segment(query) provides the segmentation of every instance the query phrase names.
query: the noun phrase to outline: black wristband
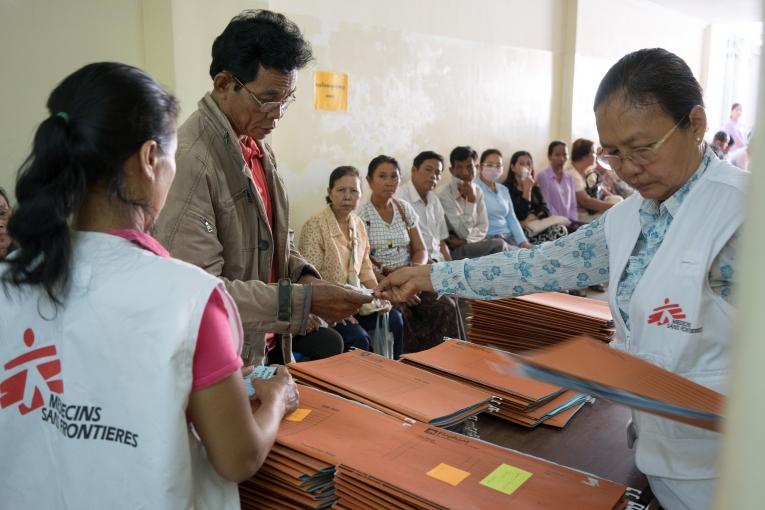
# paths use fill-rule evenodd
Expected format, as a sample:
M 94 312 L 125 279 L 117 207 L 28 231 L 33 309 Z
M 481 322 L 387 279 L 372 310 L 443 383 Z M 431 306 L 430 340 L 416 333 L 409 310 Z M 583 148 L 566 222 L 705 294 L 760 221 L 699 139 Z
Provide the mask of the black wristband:
M 289 278 L 283 278 L 278 281 L 278 310 L 277 317 L 279 321 L 285 322 L 289 322 L 291 315 L 292 285 L 292 283 Z

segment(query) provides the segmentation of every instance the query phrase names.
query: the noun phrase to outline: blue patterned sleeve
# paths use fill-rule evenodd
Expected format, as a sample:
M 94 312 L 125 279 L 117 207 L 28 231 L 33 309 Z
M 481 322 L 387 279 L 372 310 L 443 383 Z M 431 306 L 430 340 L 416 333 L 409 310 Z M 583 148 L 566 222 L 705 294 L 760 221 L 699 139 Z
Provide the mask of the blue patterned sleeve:
M 568 236 L 536 246 L 530 250 L 523 249 L 495 254 L 475 259 L 470 259 L 434 264 L 431 271 L 431 283 L 438 294 L 452 294 L 471 299 L 495 299 L 539 292 L 564 290 L 608 282 L 609 271 L 608 262 L 608 249 L 605 237 L 603 216 Z
M 734 270 L 738 243 L 739 232 L 737 230 L 721 250 L 711 265 L 708 277 L 711 290 L 723 298 L 731 304 L 732 295 L 734 284 L 735 274 Z

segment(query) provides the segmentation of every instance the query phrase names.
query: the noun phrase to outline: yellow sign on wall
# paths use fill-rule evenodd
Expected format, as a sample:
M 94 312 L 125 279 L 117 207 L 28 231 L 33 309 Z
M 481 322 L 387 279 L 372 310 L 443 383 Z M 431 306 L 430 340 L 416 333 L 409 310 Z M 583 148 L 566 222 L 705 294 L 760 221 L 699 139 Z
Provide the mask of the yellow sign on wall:
M 314 71 L 314 108 L 318 110 L 339 111 L 348 111 L 348 74 L 344 73 L 336 73 L 328 71 Z

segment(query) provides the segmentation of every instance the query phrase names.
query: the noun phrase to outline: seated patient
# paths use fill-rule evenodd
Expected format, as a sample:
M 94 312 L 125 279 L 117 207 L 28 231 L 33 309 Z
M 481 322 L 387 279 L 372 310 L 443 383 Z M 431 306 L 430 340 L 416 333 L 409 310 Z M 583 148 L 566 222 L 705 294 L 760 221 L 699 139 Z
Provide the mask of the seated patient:
M 427 264 L 427 252 L 418 228 L 418 215 L 409 203 L 394 198 L 400 182 L 400 168 L 397 161 L 392 157 L 381 155 L 371 161 L 368 168 L 367 180 L 372 192 L 370 201 L 361 206 L 358 213 L 367 228 L 370 244 L 370 255 L 378 273 L 378 279 L 403 267 Z M 429 348 L 442 342 L 444 336 L 460 338 L 460 325 L 456 301 L 448 296 L 439 296 L 434 293 L 425 292 L 414 296 L 405 303 L 396 306 L 403 312 L 405 329 L 405 352 L 413 352 Z
M 306 260 L 318 270 L 324 280 L 340 284 L 348 284 L 358 287 L 362 286 L 373 290 L 378 283 L 369 257 L 370 247 L 363 221 L 355 212 L 361 196 L 361 180 L 358 170 L 352 166 L 340 166 L 330 174 L 327 200 L 328 206 L 305 222 L 299 237 L 298 248 Z M 401 354 L 403 343 L 403 321 L 401 313 L 387 302 L 363 305 L 359 313 L 335 324 L 334 329 L 341 334 L 346 350 L 355 347 L 369 351 L 373 345 L 370 336 L 377 327 L 378 314 L 388 313 L 389 330 L 393 333 L 395 358 Z
M 510 247 L 532 248 L 515 213 L 509 190 L 506 186 L 498 182 L 503 172 L 503 161 L 501 152 L 496 149 L 487 149 L 481 155 L 480 162 L 481 174 L 477 182 L 483 194 L 489 221 L 487 239 L 496 238 L 503 239 Z
M 397 197 L 410 203 L 414 208 L 419 218 L 418 225 L 428 252 L 429 261 L 448 261 L 452 259 L 449 249 L 445 242 L 449 235 L 443 208 L 438 197 L 434 191 L 440 180 L 443 172 L 443 156 L 432 151 L 423 151 L 415 157 L 411 171 L 411 178 L 409 182 L 401 186 L 398 192 Z
M 532 155 L 527 151 L 516 151 L 511 157 L 508 174 L 505 184 L 509 190 L 516 216 L 523 227 L 529 241 L 533 244 L 539 244 L 543 242 L 560 238 L 568 234 L 567 226 L 571 221 L 561 216 L 552 216 L 536 183 Z
M 570 233 L 585 223 L 579 221 L 574 177 L 563 169 L 568 159 L 568 151 L 565 142 L 556 139 L 548 145 L 548 158 L 550 166 L 541 172 L 537 179 L 537 183 L 551 215 L 566 217 L 570 222 L 567 227 Z
M 9 197 L 4 189 L 0 186 L 0 260 L 4 259 L 13 249 L 13 243 L 7 231 L 7 223 L 9 219 L 11 210 Z
M 615 204 L 622 201 L 621 197 L 610 193 L 601 184 L 600 174 L 596 171 L 594 141 L 581 138 L 574 141 L 572 145 L 570 162 L 564 170 L 572 176 L 575 188 L 578 216 L 579 222 L 590 223 Z
M 447 185 L 441 188 L 437 193 L 443 207 L 450 232 L 447 242 L 454 260 L 478 257 L 502 251 L 509 246 L 501 239 L 486 239 L 489 226 L 488 216 L 482 190 L 474 182 L 478 156 L 475 150 L 468 146 L 457 146 L 450 154 L 450 171 L 452 178 Z

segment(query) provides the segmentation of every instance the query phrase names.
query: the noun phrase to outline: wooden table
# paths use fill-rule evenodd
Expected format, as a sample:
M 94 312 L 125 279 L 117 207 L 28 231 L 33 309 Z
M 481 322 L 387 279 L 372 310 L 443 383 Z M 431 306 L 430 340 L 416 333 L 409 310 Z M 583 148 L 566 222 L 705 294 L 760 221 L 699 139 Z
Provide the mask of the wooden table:
M 599 398 L 594 404 L 584 406 L 562 430 L 541 425 L 534 430 L 496 418 L 486 413 L 480 415 L 477 425 L 478 433 L 482 439 L 491 443 L 526 453 L 569 467 L 587 472 L 642 491 L 648 486 L 647 480 L 643 474 L 638 471 L 634 463 L 634 451 L 627 446 L 626 425 L 630 418 L 630 409 Z

